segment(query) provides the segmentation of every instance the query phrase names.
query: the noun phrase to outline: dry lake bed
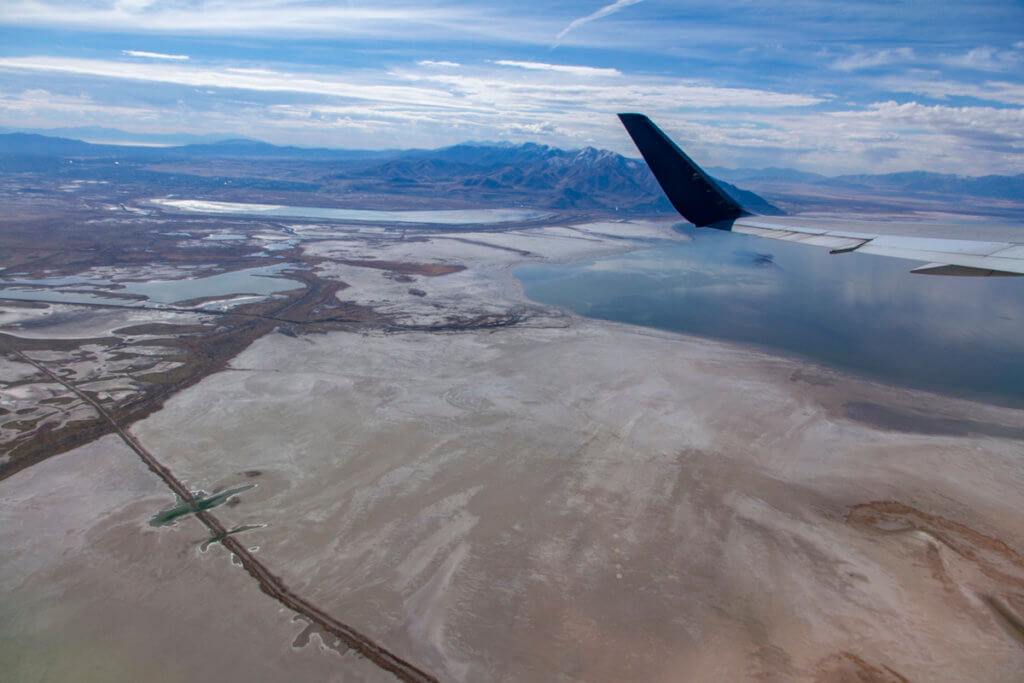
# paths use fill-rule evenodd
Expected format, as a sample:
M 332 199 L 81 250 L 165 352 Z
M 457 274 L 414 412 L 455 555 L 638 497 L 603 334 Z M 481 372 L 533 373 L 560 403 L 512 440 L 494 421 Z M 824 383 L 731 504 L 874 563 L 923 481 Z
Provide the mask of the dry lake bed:
M 129 426 L 36 461 L 0 480 L 0 661 L 9 680 L 394 680 L 394 673 L 338 634 L 342 624 L 420 673 L 398 675 L 458 681 L 726 681 L 1016 681 L 1024 667 L 1024 410 L 1004 402 L 983 402 L 868 380 L 797 357 L 721 341 L 583 317 L 528 300 L 511 270 L 521 264 L 566 262 L 686 241 L 668 222 L 602 221 L 413 232 L 305 219 L 245 232 L 246 248 L 288 240 L 288 260 L 321 297 L 303 301 L 303 317 L 289 322 L 267 302 L 293 305 L 276 290 L 218 292 L 214 305 L 81 309 L 66 301 L 4 307 L 6 409 L 56 413 L 61 426 L 110 410 L 150 385 L 131 368 L 169 372 L 201 351 L 164 348 L 165 325 L 188 325 L 197 338 L 226 324 L 236 296 L 265 297 L 247 316 L 268 322 L 237 353 L 168 393 Z M 178 517 L 170 480 L 180 482 L 193 498 Z M 41 338 L 62 339 L 62 351 L 29 343 Z M 160 476 L 139 457 L 141 449 L 167 470 Z M 102 382 L 83 398 L 73 387 Z

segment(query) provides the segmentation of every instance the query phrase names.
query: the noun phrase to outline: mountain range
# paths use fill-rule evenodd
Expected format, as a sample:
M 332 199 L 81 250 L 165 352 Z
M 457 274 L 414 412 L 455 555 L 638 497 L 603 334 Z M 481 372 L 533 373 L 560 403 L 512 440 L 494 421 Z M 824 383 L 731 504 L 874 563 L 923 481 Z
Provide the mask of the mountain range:
M 432 150 L 392 150 L 372 151 L 278 146 L 245 138 L 162 147 L 95 144 L 73 139 L 25 133 L 0 134 L 0 173 L 54 173 L 62 176 L 163 183 L 174 191 L 210 192 L 224 187 L 320 193 L 326 197 L 349 193 L 435 197 L 490 203 L 514 203 L 538 208 L 670 213 L 672 209 L 644 162 L 594 147 L 567 151 L 539 144 L 468 143 Z M 1024 175 L 968 177 L 920 171 L 894 174 L 827 176 L 780 168 L 748 169 L 709 168 L 709 172 L 744 206 L 761 214 L 781 213 L 772 202 L 791 208 L 799 203 L 800 188 L 812 188 L 818 196 L 828 192 L 950 201 L 962 196 L 1024 203 Z M 739 188 L 737 184 L 758 190 L 758 194 Z

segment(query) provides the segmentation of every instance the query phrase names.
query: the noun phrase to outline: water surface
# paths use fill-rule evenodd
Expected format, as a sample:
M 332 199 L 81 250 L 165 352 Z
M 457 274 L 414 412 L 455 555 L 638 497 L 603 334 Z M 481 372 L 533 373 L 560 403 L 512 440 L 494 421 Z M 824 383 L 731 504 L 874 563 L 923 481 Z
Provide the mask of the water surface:
M 0 298 L 48 301 L 63 303 L 98 303 L 124 305 L 139 304 L 138 300 L 108 296 L 112 293 L 145 297 L 148 301 L 168 304 L 200 298 L 225 297 L 241 294 L 267 295 L 304 287 L 302 282 L 280 277 L 280 272 L 294 266 L 288 264 L 277 264 L 202 277 L 142 282 L 115 282 L 106 279 L 75 276 L 44 279 L 22 279 L 0 280 Z
M 525 209 L 471 209 L 449 210 L 414 210 L 396 211 L 303 207 L 195 200 L 153 199 L 153 202 L 167 207 L 190 212 L 214 214 L 234 214 L 276 217 L 311 218 L 331 220 L 360 222 L 460 225 L 511 223 L 538 220 L 548 217 L 550 213 Z
M 1015 405 L 1024 405 L 1024 278 L 986 278 L 942 277 L 909 274 L 915 262 L 860 254 L 830 255 L 827 250 L 711 230 L 680 229 L 694 241 L 672 244 L 623 255 L 562 265 L 527 265 L 514 270 L 530 299 L 562 306 L 586 316 L 751 344 L 796 355 L 890 382 Z

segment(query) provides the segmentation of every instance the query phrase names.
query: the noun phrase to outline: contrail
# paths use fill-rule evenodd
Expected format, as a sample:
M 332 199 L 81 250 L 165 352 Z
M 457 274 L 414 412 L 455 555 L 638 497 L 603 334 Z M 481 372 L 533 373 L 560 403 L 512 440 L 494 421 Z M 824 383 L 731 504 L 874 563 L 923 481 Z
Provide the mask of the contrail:
M 618 0 L 615 2 L 603 7 L 589 15 L 574 20 L 556 36 L 556 44 L 566 35 L 571 31 L 581 25 L 597 19 L 605 17 L 629 6 L 637 4 L 644 0 Z

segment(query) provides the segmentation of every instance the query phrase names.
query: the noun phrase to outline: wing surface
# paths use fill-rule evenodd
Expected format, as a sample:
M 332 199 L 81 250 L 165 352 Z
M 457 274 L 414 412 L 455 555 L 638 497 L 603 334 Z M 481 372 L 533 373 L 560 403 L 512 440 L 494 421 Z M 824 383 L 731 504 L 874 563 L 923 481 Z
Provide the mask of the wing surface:
M 923 274 L 979 276 L 1024 275 L 1024 243 L 993 241 L 978 241 L 891 234 L 877 231 L 878 225 L 866 222 L 843 221 L 839 228 L 831 221 L 823 221 L 816 225 L 813 219 L 757 215 L 741 206 L 724 192 L 709 176 L 643 114 L 619 114 L 620 119 L 673 205 L 682 216 L 698 227 L 705 227 L 827 248 L 834 254 L 857 252 L 926 262 L 911 272 Z

